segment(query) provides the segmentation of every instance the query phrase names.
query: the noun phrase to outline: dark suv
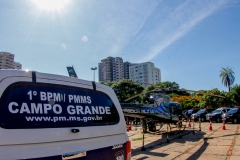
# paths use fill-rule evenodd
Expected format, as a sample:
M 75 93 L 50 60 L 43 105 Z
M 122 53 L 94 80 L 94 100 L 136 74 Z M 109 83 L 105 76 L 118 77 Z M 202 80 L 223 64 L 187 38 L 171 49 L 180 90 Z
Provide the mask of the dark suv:
M 225 108 L 219 108 L 206 115 L 206 120 L 210 120 L 211 117 L 211 120 L 217 122 L 218 123 L 222 121 L 222 114 L 226 113 L 232 108 L 227 108 L 223 107 Z
M 206 109 L 201 109 L 196 113 L 191 115 L 191 119 L 195 121 L 199 121 L 199 117 L 201 121 L 202 122 L 206 121 L 206 115 L 214 110 L 215 109 L 211 109 L 205 108 Z
M 229 113 L 224 114 L 223 118 L 227 118 L 226 119 L 227 122 L 231 122 L 236 124 L 236 123 L 240 122 L 240 107 L 235 107 L 237 108 L 232 108 L 227 112 Z
M 197 108 L 193 108 L 188 110 L 184 113 L 184 119 L 187 120 L 191 118 L 191 115 L 199 111 L 201 109 Z

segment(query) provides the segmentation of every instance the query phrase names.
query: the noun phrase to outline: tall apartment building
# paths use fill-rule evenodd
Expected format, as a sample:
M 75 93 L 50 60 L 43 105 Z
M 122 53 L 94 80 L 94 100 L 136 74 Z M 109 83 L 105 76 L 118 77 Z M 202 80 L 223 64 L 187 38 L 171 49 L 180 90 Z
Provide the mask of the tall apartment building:
M 130 79 L 136 82 L 138 82 L 143 83 L 143 87 L 147 86 L 149 84 L 156 84 L 161 81 L 161 73 L 160 69 L 155 67 L 153 63 L 149 62 L 141 63 L 136 63 L 124 62 L 123 64 L 123 59 L 119 57 L 113 58 L 115 57 L 107 57 L 107 58 L 100 61 L 102 62 L 98 64 L 99 81 L 109 82 L 114 81 L 118 81 L 122 79 Z
M 131 65 L 131 63 L 129 62 L 125 62 L 123 63 L 124 67 L 124 79 L 129 79 L 129 68 Z
M 155 73 L 156 83 L 161 82 L 161 70 L 160 69 L 155 67 Z
M 20 63 L 16 62 L 14 62 L 14 54 L 12 54 L 8 52 L 0 52 L 0 69 L 22 69 L 22 65 Z
M 112 81 L 116 81 L 120 80 L 124 78 L 123 63 L 123 59 L 120 57 L 107 57 L 107 58 L 100 61 L 102 62 L 98 64 L 99 81 L 109 82 Z
M 143 83 L 143 86 L 147 86 L 149 84 L 155 84 L 159 82 L 161 82 L 161 74 L 160 69 L 156 68 L 153 63 L 149 62 L 144 62 L 146 63 L 136 63 L 132 64 L 129 68 L 129 79 L 134 80 L 132 81 Z

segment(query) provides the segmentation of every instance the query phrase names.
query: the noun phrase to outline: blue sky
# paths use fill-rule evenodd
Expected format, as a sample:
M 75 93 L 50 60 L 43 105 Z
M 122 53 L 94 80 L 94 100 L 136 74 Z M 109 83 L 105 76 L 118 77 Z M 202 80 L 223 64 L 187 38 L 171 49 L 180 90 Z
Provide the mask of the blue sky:
M 219 75 L 222 67 L 231 67 L 235 73 L 235 84 L 239 84 L 240 72 L 239 62 L 240 58 L 240 0 L 176 0 L 172 1 L 164 0 L 82 0 L 59 0 L 55 7 L 62 1 L 65 5 L 52 9 L 31 0 L 0 0 L 0 51 L 6 51 L 15 54 L 15 61 L 22 63 L 24 70 L 27 69 L 43 72 L 68 76 L 66 66 L 74 66 L 79 78 L 87 80 L 93 80 L 93 71 L 89 68 L 97 67 L 99 62 L 103 59 L 109 56 L 118 57 L 122 57 L 124 61 L 135 63 L 145 62 L 149 61 L 154 63 L 156 67 L 161 69 L 162 81 L 176 81 L 182 88 L 196 90 L 207 90 L 217 88 L 221 90 L 227 91 L 227 88 L 223 86 Z M 52 0 L 46 0 L 47 3 Z M 95 76 L 98 77 L 97 71 Z

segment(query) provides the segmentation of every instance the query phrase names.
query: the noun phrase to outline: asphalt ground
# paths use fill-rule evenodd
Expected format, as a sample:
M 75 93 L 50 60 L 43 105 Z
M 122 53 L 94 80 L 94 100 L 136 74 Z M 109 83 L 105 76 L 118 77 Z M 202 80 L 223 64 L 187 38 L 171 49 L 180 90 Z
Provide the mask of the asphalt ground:
M 226 131 L 222 129 L 223 123 L 212 123 L 212 130 L 209 130 L 209 123 L 207 122 L 201 123 L 201 131 L 199 131 L 199 123 L 194 123 L 194 129 L 192 122 L 189 128 L 187 122 L 182 123 L 187 126 L 184 131 L 180 134 L 175 131 L 170 132 L 169 131 L 167 135 L 167 128 L 166 124 L 161 130 L 161 132 L 152 133 L 148 133 L 144 134 L 144 146 L 142 139 L 143 139 L 143 135 L 141 127 L 132 126 L 132 130 L 128 131 L 129 139 L 131 140 L 132 154 L 132 160 L 154 160 L 158 159 L 175 160 L 234 160 L 240 160 L 240 140 L 239 136 L 240 130 L 240 124 L 233 124 L 229 123 L 225 124 Z

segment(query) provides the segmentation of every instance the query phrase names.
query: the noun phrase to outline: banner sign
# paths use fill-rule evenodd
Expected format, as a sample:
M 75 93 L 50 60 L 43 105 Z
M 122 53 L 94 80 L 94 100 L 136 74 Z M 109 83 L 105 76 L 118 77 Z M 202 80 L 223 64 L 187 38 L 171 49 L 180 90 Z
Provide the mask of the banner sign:
M 73 67 L 72 65 L 72 67 L 68 66 L 67 69 L 68 72 L 70 77 L 77 78 L 78 78 L 76 73 Z
M 45 84 L 37 83 L 21 82 L 13 84 L 5 90 L 1 98 L 0 103 L 0 126 L 3 128 L 43 128 L 66 127 L 98 126 L 107 125 L 113 125 L 119 123 L 119 116 L 116 108 L 112 100 L 105 93 L 86 89 L 61 85 Z

